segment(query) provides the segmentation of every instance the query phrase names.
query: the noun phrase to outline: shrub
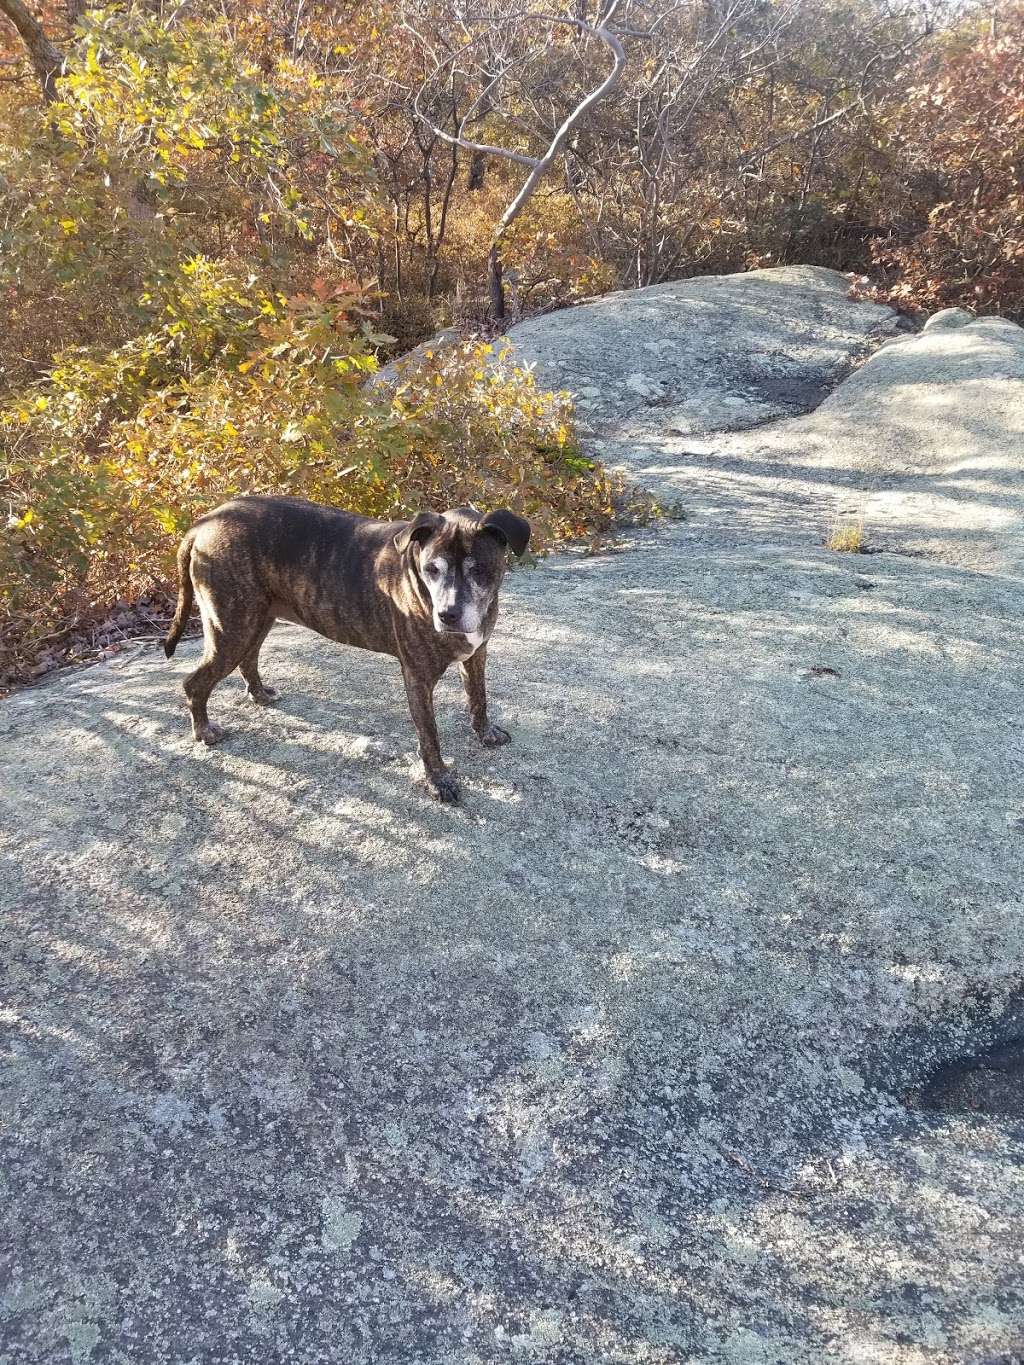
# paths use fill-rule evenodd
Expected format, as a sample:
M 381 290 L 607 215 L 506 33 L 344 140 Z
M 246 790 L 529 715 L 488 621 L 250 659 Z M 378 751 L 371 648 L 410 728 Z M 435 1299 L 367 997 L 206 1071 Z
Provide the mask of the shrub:
M 887 198 L 879 205 L 888 230 L 874 246 L 874 259 L 884 272 L 886 298 L 898 306 L 932 310 L 953 305 L 1024 318 L 1024 233 L 1020 230 L 1024 208 L 1024 4 L 1014 3 L 991 13 L 989 33 L 959 32 L 948 39 L 943 54 L 926 58 L 911 89 L 901 93 L 889 120 L 896 145 L 893 155 L 899 173 L 889 181 Z
M 383 517 L 470 500 L 509 503 L 532 516 L 541 548 L 562 536 L 600 535 L 610 523 L 614 484 L 578 454 L 567 397 L 541 392 L 531 375 L 471 342 L 405 371 L 396 390 L 366 387 L 380 349 L 395 341 L 374 326 L 382 300 L 353 264 L 381 223 L 376 177 L 351 107 L 312 67 L 283 52 L 251 51 L 228 20 L 201 11 L 164 24 L 140 6 L 87 12 L 70 38 L 67 69 L 49 106 L 1 95 L 0 180 L 0 296 L 10 305 L 0 375 L 0 480 L 7 526 L 0 527 L 0 677 L 26 676 L 43 641 L 54 647 L 117 600 L 149 592 L 171 573 L 175 541 L 198 514 L 239 491 L 291 493 Z
M 267 290 L 291 289 L 323 268 L 351 275 L 350 255 L 366 240 L 375 184 L 367 151 L 353 131 L 350 112 L 332 98 L 314 74 L 282 59 L 268 75 L 239 49 L 225 20 L 184 18 L 171 26 L 135 9 L 87 12 L 79 21 L 66 75 L 57 83 L 58 99 L 50 105 L 3 109 L 0 140 L 0 287 L 10 300 L 0 382 L 15 387 L 49 364 L 54 351 L 73 342 L 114 345 L 147 330 L 161 313 L 163 281 L 177 282 L 181 260 L 199 255 L 235 260 L 236 270 Z
M 60 355 L 50 376 L 24 391 L 0 415 L 5 451 L 0 484 L 10 515 L 0 540 L 0 678 L 26 676 L 36 649 L 121 599 L 147 592 L 170 576 L 177 539 L 198 515 L 236 492 L 276 492 L 308 497 L 372 516 L 391 517 L 468 502 L 511 505 L 533 520 L 539 549 L 562 537 L 599 537 L 611 527 L 617 484 L 578 452 L 569 397 L 540 390 L 532 374 L 477 340 L 429 353 L 418 365 L 405 364 L 395 387 L 365 385 L 377 365 L 373 348 L 383 339 L 368 323 L 371 302 L 358 287 L 317 284 L 311 293 L 285 300 L 261 292 L 204 257 L 195 257 L 164 283 L 160 324 L 110 352 L 80 347 Z

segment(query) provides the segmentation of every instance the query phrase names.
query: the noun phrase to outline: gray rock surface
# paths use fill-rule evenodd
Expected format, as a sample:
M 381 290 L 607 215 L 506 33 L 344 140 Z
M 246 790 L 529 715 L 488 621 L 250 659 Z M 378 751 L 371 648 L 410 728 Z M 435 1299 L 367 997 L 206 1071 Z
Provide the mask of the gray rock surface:
M 602 444 L 654 488 L 681 494 L 694 513 L 597 558 L 563 554 L 511 577 L 491 664 L 493 707 L 515 742 L 496 754 L 474 748 L 455 681 L 441 685 L 440 727 L 466 787 L 461 808 L 438 807 L 414 784 L 409 721 L 394 665 L 280 626 L 268 642 L 265 674 L 285 695 L 276 712 L 250 709 L 229 683 L 214 699 L 232 738 L 212 752 L 191 746 L 177 688 L 196 646 L 168 665 L 154 653 L 85 671 L 15 697 L 0 710 L 5 1060 L 1 1074 L 7 1241 L 0 1342 L 4 1362 L 548 1362 L 911 1365 L 1009 1360 L 1024 1348 L 1024 1125 L 1012 1094 L 1024 959 L 1020 519 L 1020 331 L 980 322 L 880 350 L 812 414 L 692 446 L 661 427 L 637 439 L 606 421 Z M 878 310 L 840 300 L 838 277 L 772 272 L 794 306 L 767 310 L 760 344 L 770 348 L 820 305 L 836 340 L 820 347 L 820 386 L 887 325 Z M 839 556 L 820 547 L 830 517 L 848 501 L 871 520 L 885 505 L 884 554 Z M 935 524 L 900 523 L 898 498 L 927 478 Z M 957 1063 L 986 1047 L 999 1085 L 954 1080 Z M 729 297 L 762 307 L 764 279 L 731 280 Z M 604 387 L 566 355 L 567 387 Z M 629 396 L 606 395 L 631 428 L 642 411 Z
M 1018 578 L 1024 570 L 1024 330 L 1007 320 L 986 318 L 951 329 L 932 330 L 880 348 L 810 414 L 743 432 L 682 439 L 665 432 L 609 436 L 594 443 L 608 464 L 624 468 L 664 497 L 680 499 L 700 527 L 703 545 L 713 533 L 721 544 L 769 539 L 774 544 L 799 542 L 808 536 L 823 541 L 835 522 L 862 522 L 868 548 L 928 557 L 947 564 Z
M 974 315 L 967 310 L 956 307 L 949 307 L 938 311 L 928 317 L 924 323 L 922 331 L 927 332 L 937 330 L 952 330 L 969 324 L 974 321 Z
M 847 280 L 835 271 L 809 266 L 761 270 L 738 276 L 712 276 L 608 294 L 586 304 L 520 323 L 509 333 L 517 361 L 533 363 L 541 383 L 574 392 L 581 421 L 596 435 L 698 434 L 711 431 L 739 430 L 814 407 L 869 348 L 896 330 L 896 317 L 887 307 L 850 303 Z

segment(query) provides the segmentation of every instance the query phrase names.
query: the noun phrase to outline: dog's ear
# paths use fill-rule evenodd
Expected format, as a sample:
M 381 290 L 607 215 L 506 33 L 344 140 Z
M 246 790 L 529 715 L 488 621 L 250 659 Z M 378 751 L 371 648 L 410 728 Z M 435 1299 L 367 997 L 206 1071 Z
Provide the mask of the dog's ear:
M 408 549 L 413 540 L 421 543 L 442 526 L 445 518 L 434 512 L 427 511 L 418 513 L 414 519 L 394 538 L 394 542 L 399 552 L 404 554 Z
M 510 548 L 515 555 L 521 556 L 527 548 L 531 529 L 528 521 L 507 509 L 501 508 L 489 512 L 480 523 L 480 531 L 494 534 L 502 544 Z

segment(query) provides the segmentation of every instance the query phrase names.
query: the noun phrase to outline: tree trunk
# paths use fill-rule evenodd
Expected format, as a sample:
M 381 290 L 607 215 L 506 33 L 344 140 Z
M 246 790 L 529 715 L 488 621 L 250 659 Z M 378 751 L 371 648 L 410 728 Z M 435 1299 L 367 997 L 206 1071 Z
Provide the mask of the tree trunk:
M 480 190 L 484 187 L 487 159 L 484 153 L 475 150 L 471 155 L 466 185 L 467 192 L 475 192 Z
M 7 17 L 19 33 L 40 83 L 44 100 L 48 103 L 57 99 L 56 81 L 61 72 L 63 61 L 61 53 L 47 37 L 40 23 L 19 0 L 0 0 L 0 13 Z
M 484 188 L 487 160 L 486 154 L 478 150 L 471 153 L 466 184 L 467 192 L 478 192 Z M 485 120 L 492 110 L 493 106 L 485 85 L 478 103 L 475 123 Z M 482 74 L 482 81 L 489 81 L 489 77 L 486 71 Z
M 439 220 L 433 246 L 427 290 L 427 298 L 433 301 L 440 264 L 440 253 L 445 237 L 450 203 L 458 172 L 458 148 L 453 146 L 450 166 L 442 198 Z
M 505 298 L 502 267 L 499 251 L 499 244 L 496 240 L 492 244 L 488 257 L 487 279 L 492 318 L 498 322 L 504 322 L 505 316 Z

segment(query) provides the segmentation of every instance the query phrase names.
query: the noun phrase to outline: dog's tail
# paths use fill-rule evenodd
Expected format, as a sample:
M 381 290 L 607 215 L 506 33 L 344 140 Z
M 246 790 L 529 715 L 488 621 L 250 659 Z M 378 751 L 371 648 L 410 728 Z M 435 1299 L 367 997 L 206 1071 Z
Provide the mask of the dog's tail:
M 174 618 L 169 631 L 164 641 L 164 651 L 167 658 L 172 656 L 190 618 L 194 600 L 194 593 L 190 570 L 190 564 L 193 541 L 193 533 L 189 532 L 182 541 L 177 552 L 177 567 L 179 583 L 178 599 Z

